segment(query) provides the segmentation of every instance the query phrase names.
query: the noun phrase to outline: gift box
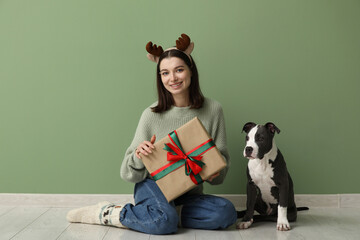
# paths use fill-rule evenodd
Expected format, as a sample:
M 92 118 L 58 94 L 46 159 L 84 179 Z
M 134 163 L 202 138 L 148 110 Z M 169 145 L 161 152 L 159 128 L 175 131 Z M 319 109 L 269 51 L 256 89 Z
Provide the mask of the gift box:
M 142 155 L 142 160 L 145 166 L 155 181 L 166 198 L 170 202 L 193 188 L 221 170 L 226 167 L 226 163 L 224 159 L 199 119 L 196 117 L 185 124 L 154 144 L 155 148 L 148 156 Z

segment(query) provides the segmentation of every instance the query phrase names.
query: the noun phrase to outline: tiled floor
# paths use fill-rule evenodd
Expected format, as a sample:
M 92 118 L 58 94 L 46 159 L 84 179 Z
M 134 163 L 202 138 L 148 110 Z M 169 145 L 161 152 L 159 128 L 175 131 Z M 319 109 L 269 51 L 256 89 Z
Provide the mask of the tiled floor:
M 197 230 L 189 229 L 180 229 L 178 233 L 173 235 L 160 236 L 144 234 L 129 230 L 95 225 L 77 224 L 71 224 L 67 222 L 65 217 L 70 208 L 48 207 L 10 206 L 0 206 L 0 239 L 23 239 L 30 240 L 34 239 L 38 240 L 65 239 L 84 239 L 88 240 L 95 239 L 118 239 L 135 240 L 149 239 L 153 240 L 160 239 L 188 240 L 197 239 L 211 240 L 253 239 L 313 239 L 317 240 L 324 239 L 360 239 L 360 208 L 311 208 L 309 211 L 299 212 L 297 222 L 292 224 L 292 229 L 287 232 L 280 232 L 276 230 L 276 223 L 268 222 L 254 224 L 250 229 L 244 230 L 238 230 L 233 226 L 226 230 L 218 231 Z

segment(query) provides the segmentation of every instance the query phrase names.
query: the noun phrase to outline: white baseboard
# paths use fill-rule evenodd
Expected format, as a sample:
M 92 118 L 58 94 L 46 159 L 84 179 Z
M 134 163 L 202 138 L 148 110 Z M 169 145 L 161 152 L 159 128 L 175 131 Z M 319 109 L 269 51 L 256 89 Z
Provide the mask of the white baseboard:
M 114 203 L 133 203 L 133 194 L 0 194 L 0 206 L 8 205 L 15 206 L 32 206 L 55 207 L 77 207 L 81 206 L 92 205 L 102 201 L 108 201 Z
M 328 207 L 332 208 L 347 207 L 360 207 L 360 194 L 353 194 L 346 199 L 348 199 L 347 203 L 341 200 L 341 196 L 345 196 L 338 194 L 331 195 L 329 194 L 325 195 L 319 194 L 299 194 L 295 196 L 296 207 Z M 246 204 L 246 195 L 237 194 L 233 195 L 218 195 L 229 199 L 233 203 L 236 208 L 245 208 Z
M 0 193 L 0 206 L 32 206 L 55 207 L 76 207 L 90 205 L 103 201 L 107 201 L 115 203 L 133 203 L 133 194 L 14 194 Z M 354 207 L 359 209 L 360 205 L 360 194 L 299 194 L 295 196 L 296 205 L 299 207 L 303 206 L 312 207 L 346 208 Z M 246 195 L 242 194 L 219 194 L 217 195 L 229 199 L 237 209 L 244 209 L 246 205 Z

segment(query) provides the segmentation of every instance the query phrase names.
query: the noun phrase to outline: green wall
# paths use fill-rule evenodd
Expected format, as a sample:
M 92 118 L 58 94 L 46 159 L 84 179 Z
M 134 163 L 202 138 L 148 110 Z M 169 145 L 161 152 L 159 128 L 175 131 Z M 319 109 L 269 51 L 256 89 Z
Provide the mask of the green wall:
M 302 194 L 360 193 L 360 161 L 358 152 L 360 125 L 360 0 L 295 0 L 271 1 L 265 0 L 249 1 L 166 1 L 133 0 L 119 1 L 71 0 L 56 1 L 42 0 L 0 0 L 0 193 L 133 193 L 133 185 L 122 180 L 119 175 L 119 168 L 125 152 L 131 141 L 142 110 L 156 100 L 155 77 L 155 64 L 146 59 L 145 44 L 150 40 L 165 47 L 172 47 L 181 33 L 186 32 L 196 44 L 193 54 L 199 69 L 201 85 L 204 95 L 222 102 L 227 127 L 228 145 L 232 159 L 231 167 L 224 185 L 211 187 L 206 184 L 207 193 L 245 193 L 247 160 L 242 156 L 245 135 L 241 133 L 243 124 L 249 121 L 260 123 L 272 121 L 282 130 L 276 137 L 277 144 L 282 151 L 295 184 L 295 193 Z

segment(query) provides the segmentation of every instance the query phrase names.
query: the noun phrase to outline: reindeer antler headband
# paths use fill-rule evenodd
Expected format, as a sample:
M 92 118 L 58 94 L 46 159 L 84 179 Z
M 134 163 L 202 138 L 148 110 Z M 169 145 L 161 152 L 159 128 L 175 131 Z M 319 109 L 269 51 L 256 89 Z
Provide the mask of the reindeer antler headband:
M 190 61 L 191 61 L 190 53 L 193 51 L 194 45 L 193 41 L 192 43 L 189 36 L 185 34 L 181 34 L 181 38 L 180 36 L 176 42 L 176 47 L 171 48 L 164 50 L 166 51 L 170 50 L 175 49 L 179 50 L 183 52 L 189 57 Z M 160 57 L 164 51 L 163 50 L 161 46 L 158 46 L 150 41 L 151 42 L 147 42 L 146 49 L 148 53 L 147 55 L 148 59 L 154 62 L 158 63 Z

